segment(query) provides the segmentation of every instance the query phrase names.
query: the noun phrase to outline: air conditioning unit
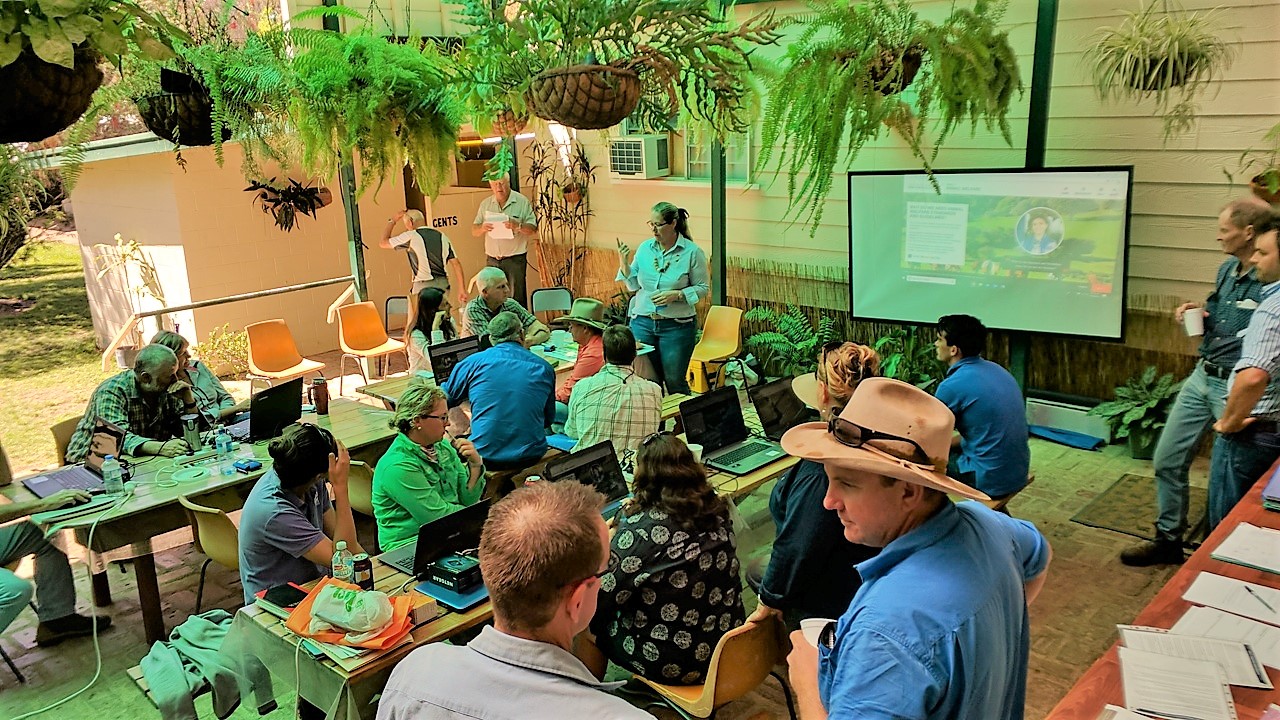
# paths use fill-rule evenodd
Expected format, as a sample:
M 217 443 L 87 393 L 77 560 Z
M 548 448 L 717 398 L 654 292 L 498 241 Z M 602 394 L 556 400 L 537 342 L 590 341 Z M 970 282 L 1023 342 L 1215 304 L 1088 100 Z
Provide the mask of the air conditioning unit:
M 670 135 L 654 134 L 616 137 L 611 139 L 609 151 L 609 169 L 612 177 L 632 179 L 646 179 L 670 176 Z

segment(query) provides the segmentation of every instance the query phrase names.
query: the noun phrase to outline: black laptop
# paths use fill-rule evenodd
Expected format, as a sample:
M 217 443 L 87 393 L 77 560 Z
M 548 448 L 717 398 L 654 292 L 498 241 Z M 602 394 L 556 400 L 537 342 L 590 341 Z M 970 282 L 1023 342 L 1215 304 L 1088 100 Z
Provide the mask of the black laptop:
M 285 427 L 296 422 L 301 418 L 302 406 L 303 378 L 297 378 L 260 391 L 251 397 L 249 418 L 228 426 L 227 430 L 233 439 L 240 441 L 248 440 L 253 442 L 271 439 L 280 435 Z
M 421 580 L 427 578 L 430 565 L 446 555 L 478 549 L 482 529 L 490 507 L 490 500 L 482 500 L 476 504 L 424 524 L 419 529 L 416 544 L 408 544 L 377 556 L 380 562 Z
M 706 466 L 736 475 L 749 473 L 785 456 L 781 446 L 772 441 L 750 438 L 744 420 L 736 388 L 729 386 L 691 398 L 680 405 L 680 412 L 688 443 L 703 445 L 702 459 Z
M 566 480 L 592 486 L 606 497 L 606 503 L 602 513 L 607 518 L 611 518 L 617 513 L 622 501 L 630 494 L 611 439 L 598 443 L 565 456 L 561 456 L 547 462 L 543 471 L 544 480 L 554 482 Z
M 778 441 L 787 430 L 802 423 L 818 420 L 819 416 L 816 410 L 808 407 L 797 397 L 792 387 L 792 377 L 786 377 L 781 379 L 748 388 L 748 394 L 760 420 L 764 434 L 769 440 Z
M 61 468 L 48 473 L 23 480 L 23 484 L 39 498 L 45 498 L 65 489 L 82 490 L 88 492 L 99 492 L 103 491 L 102 463 L 106 455 L 112 455 L 119 459 L 126 430 L 100 417 L 96 417 L 89 453 L 82 463 Z
M 443 386 L 447 380 L 454 366 L 464 358 L 481 351 L 482 345 L 480 336 L 470 336 L 428 346 L 428 356 L 436 385 Z

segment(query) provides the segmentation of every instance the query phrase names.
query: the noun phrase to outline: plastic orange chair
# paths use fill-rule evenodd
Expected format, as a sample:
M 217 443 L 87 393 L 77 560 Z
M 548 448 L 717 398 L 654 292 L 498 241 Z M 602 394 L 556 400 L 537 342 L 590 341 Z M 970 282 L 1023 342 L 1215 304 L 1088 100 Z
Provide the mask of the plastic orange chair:
M 207 569 L 210 563 L 216 562 L 229 570 L 238 571 L 239 567 L 238 542 L 238 528 L 225 511 L 219 508 L 199 504 L 188 496 L 181 496 L 177 499 L 187 513 L 193 532 L 193 539 L 196 550 L 206 555 L 206 559 L 201 567 L 196 598 L 195 613 L 200 612 Z
M 339 394 L 342 395 L 345 376 L 345 363 L 348 358 L 355 360 L 362 377 L 368 384 L 368 378 L 359 360 L 364 359 L 381 358 L 389 353 L 406 351 L 405 342 L 388 338 L 386 330 L 374 304 L 368 301 L 338 307 L 339 339 L 342 356 L 340 360 L 340 383 Z
M 723 384 L 723 362 L 737 355 L 741 348 L 741 322 L 743 311 L 737 308 L 726 306 L 712 306 L 709 310 L 704 324 L 702 336 L 692 354 L 688 372 L 688 382 L 694 393 L 705 393 L 711 389 L 711 373 L 715 371 L 717 378 L 716 387 Z
M 248 337 L 248 377 L 251 381 L 258 380 L 264 381 L 269 386 L 278 380 L 287 380 L 321 370 L 325 367 L 324 363 L 303 358 L 300 354 L 290 331 L 282 318 L 247 325 L 245 329 Z

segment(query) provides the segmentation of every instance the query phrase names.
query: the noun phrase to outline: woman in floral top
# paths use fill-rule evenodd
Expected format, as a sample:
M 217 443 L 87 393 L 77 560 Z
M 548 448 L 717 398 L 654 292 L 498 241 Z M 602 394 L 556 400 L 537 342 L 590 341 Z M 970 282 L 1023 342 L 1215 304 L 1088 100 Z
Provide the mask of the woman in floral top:
M 590 627 L 603 654 L 619 666 L 655 682 L 690 685 L 702 683 L 714 648 L 726 631 L 744 623 L 739 564 L 727 500 L 717 495 L 707 482 L 706 473 L 683 442 L 667 432 L 645 438 L 637 455 L 633 498 L 620 517 L 610 550 L 617 558 L 616 568 L 602 577 L 597 611 Z

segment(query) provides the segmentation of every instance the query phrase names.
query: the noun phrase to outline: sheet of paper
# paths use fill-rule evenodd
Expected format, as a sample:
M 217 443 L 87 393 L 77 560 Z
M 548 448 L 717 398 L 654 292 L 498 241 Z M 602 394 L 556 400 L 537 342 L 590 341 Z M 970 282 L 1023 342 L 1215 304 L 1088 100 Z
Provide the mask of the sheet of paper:
M 513 231 L 504 224 L 510 219 L 506 214 L 485 212 L 485 223 L 493 223 L 493 229 L 488 232 L 491 239 L 514 239 Z
M 1182 597 L 1186 601 L 1200 605 L 1204 605 L 1275 625 L 1280 625 L 1280 590 L 1250 583 L 1207 572 L 1201 572 Z
M 1176 633 L 1229 640 L 1246 643 L 1251 647 L 1258 658 L 1265 666 L 1280 669 L 1280 628 L 1245 618 L 1215 608 L 1192 606 L 1170 630 Z
M 1102 713 L 1098 716 L 1097 720 L 1152 720 L 1147 716 L 1138 714 L 1117 706 L 1108 704 L 1104 708 Z
M 1189 720 L 1237 720 L 1231 693 L 1220 666 L 1213 662 L 1165 656 L 1122 646 L 1118 649 L 1125 703 L 1128 709 L 1144 714 Z
M 1265 670 L 1252 651 L 1244 644 L 1239 642 L 1172 633 L 1162 629 L 1120 625 L 1119 629 L 1122 644 L 1127 647 L 1168 656 L 1215 662 L 1222 667 L 1228 683 L 1234 685 L 1267 689 L 1273 688 Z
M 1258 527 L 1248 523 L 1240 523 L 1211 554 L 1212 558 L 1274 573 L 1280 573 L 1280 531 Z

